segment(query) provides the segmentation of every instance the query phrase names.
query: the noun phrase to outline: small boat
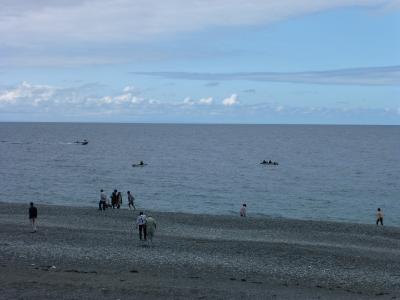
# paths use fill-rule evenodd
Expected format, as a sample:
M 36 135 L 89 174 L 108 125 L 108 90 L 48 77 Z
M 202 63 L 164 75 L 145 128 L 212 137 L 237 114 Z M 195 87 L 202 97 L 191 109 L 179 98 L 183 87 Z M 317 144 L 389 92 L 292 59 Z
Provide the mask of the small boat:
M 75 144 L 87 145 L 89 143 L 88 140 L 84 139 L 83 141 L 75 141 Z
M 132 167 L 142 167 L 148 165 L 146 164 L 142 161 L 141 161 L 137 164 L 132 164 Z
M 259 164 L 266 165 L 279 165 L 279 163 L 275 161 L 274 162 L 272 161 L 268 161 L 268 162 L 264 160 Z

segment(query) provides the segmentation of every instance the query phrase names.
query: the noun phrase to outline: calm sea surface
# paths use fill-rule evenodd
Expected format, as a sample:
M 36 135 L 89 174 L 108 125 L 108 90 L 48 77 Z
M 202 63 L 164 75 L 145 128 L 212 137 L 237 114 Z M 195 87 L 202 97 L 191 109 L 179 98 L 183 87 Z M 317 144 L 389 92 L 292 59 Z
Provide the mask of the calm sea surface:
M 101 187 L 110 194 L 114 188 L 124 192 L 124 206 L 126 206 L 126 190 L 133 190 L 138 206 L 147 209 L 214 214 L 237 214 L 242 203 L 247 203 L 249 215 L 261 215 L 305 219 L 349 221 L 363 223 L 374 222 L 376 207 L 383 208 L 386 224 L 400 226 L 400 126 L 313 126 L 285 125 L 161 125 L 139 124 L 0 123 L 0 201 L 50 203 L 87 206 L 92 205 L 96 207 Z M 279 161 L 279 166 L 265 166 L 259 164 L 262 159 Z M 77 145 L 72 142 L 85 139 L 90 140 L 88 145 Z M 141 160 L 148 164 L 144 167 L 131 167 Z

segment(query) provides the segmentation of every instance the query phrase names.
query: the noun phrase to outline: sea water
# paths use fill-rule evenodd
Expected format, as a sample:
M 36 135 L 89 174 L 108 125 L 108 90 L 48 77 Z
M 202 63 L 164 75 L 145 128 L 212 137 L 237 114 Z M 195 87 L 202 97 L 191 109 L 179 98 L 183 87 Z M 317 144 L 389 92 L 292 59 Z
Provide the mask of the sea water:
M 115 189 L 123 192 L 123 207 L 127 206 L 126 190 L 130 190 L 135 195 L 137 207 L 154 210 L 197 213 L 237 215 L 242 204 L 246 202 L 249 216 L 265 216 L 305 219 L 345 221 L 363 223 L 374 223 L 376 210 L 379 206 L 384 210 L 386 224 L 400 226 L 400 126 L 327 126 L 305 125 L 189 125 L 155 124 L 88 124 L 66 123 L 0 123 L 0 201 L 48 203 L 81 206 L 97 206 L 101 188 L 109 194 Z M 263 159 L 279 162 L 278 166 L 259 164 Z M 86 146 L 73 142 L 87 138 L 89 142 Z M 142 160 L 148 165 L 141 167 L 131 167 Z

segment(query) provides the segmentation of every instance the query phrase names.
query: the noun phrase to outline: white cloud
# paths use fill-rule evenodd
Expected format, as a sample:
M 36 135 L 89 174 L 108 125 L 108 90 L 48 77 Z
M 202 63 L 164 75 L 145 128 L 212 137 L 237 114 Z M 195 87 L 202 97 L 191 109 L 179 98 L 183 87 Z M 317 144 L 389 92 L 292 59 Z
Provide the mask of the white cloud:
M 19 97 L 19 91 L 14 91 L 16 90 L 7 91 L 6 89 L 0 96 L 0 103 L 7 103 L 12 104 L 10 103 L 15 103 L 17 98 Z
M 5 88 L 0 88 L 0 121 L 6 120 L 7 116 L 18 116 L 12 120 L 23 121 L 30 120 L 29 116 L 35 116 L 35 121 L 58 120 L 78 120 L 104 121 L 103 116 L 109 121 L 121 121 L 121 115 L 127 121 L 145 117 L 147 122 L 160 120 L 172 122 L 188 121 L 231 122 L 272 122 L 271 120 L 282 123 L 292 123 L 297 118 L 303 123 L 311 122 L 324 123 L 334 120 L 344 120 L 345 123 L 363 119 L 378 123 L 392 122 L 398 124 L 400 120 L 400 106 L 386 106 L 378 108 L 359 107 L 344 109 L 340 106 L 333 107 L 315 106 L 289 106 L 278 103 L 263 102 L 249 105 L 242 104 L 238 106 L 239 100 L 235 93 L 221 102 L 216 103 L 211 96 L 195 100 L 189 97 L 180 102 L 164 102 L 157 99 L 149 98 L 122 90 L 114 93 L 100 91 L 100 85 L 87 85 L 66 88 L 47 85 L 41 85 L 24 82 L 16 86 Z
M 144 103 L 145 104 L 153 104 L 157 103 L 157 101 L 152 99 L 153 100 L 147 100 L 142 97 L 135 95 L 131 93 L 121 93 L 123 94 L 118 94 L 113 96 L 109 95 L 98 98 L 91 99 L 90 101 L 92 104 L 96 104 L 98 106 L 105 105 L 117 107 L 117 106 L 136 105 Z M 86 101 L 87 103 L 87 99 L 82 99 L 82 101 Z
M 134 94 L 133 92 L 124 92 L 114 95 L 94 96 L 95 85 L 92 90 L 85 86 L 70 88 L 63 88 L 46 85 L 37 85 L 26 82 L 22 82 L 20 85 L 10 88 L 0 90 L 0 107 L 4 110 L 11 109 L 14 111 L 52 111 L 56 112 L 69 111 L 74 111 L 79 112 L 99 109 L 105 111 L 127 109 L 140 105 L 145 106 L 149 104 L 155 105 L 159 102 L 153 99 L 149 100 Z M 128 90 L 124 87 L 124 91 Z
M 122 94 L 114 97 L 115 104 L 116 103 L 125 103 L 130 102 L 132 98 L 132 94 L 130 93 L 126 93 L 128 94 Z
M 222 103 L 225 106 L 232 106 L 238 104 L 239 102 L 238 98 L 236 94 L 232 94 L 231 96 L 223 100 Z
M 211 97 L 207 97 L 209 98 L 203 98 L 198 101 L 199 104 L 209 105 L 213 103 L 213 98 Z
M 213 28 L 235 28 L 239 26 L 259 26 L 298 16 L 344 7 L 361 7 L 379 12 L 399 9 L 399 0 L 282 0 L 278 1 L 268 0 L 250 0 L 246 1 L 234 0 L 161 0 L 42 0 L 38 1 L 26 0 L 0 0 L 0 52 L 3 56 L 0 60 L 0 68 L 19 67 L 41 67 L 122 64 L 148 60 L 153 61 L 185 56 L 186 58 L 207 57 L 207 51 L 190 51 L 152 47 L 150 42 L 169 39 L 181 33 L 201 31 Z M 212 55 L 226 55 L 227 49 L 219 50 L 213 49 Z M 211 82 L 207 87 L 216 86 L 218 82 Z
M 195 102 L 192 98 L 188 97 L 186 97 L 183 101 L 184 104 L 189 105 L 194 105 L 195 103 Z
M 141 41 L 182 32 L 195 31 L 217 26 L 221 27 L 247 25 L 256 25 L 274 22 L 294 16 L 313 13 L 330 9 L 342 7 L 361 6 L 374 8 L 397 7 L 398 0 L 282 0 L 278 1 L 266 0 L 249 0 L 245 2 L 240 0 L 207 0 L 203 1 L 189 0 L 170 0 L 166 1 L 152 0 L 102 0 L 90 1 L 86 0 L 60 1 L 47 0 L 39 1 L 26 1 L 2 0 L 2 8 L 0 12 L 0 33 L 3 45 L 26 46 L 41 46 L 45 43 L 67 44 L 73 42 L 96 42 L 107 43 L 113 41 Z
M 131 92 L 135 91 L 135 87 L 133 86 L 126 86 L 123 90 L 123 92 Z
M 36 106 L 43 102 L 50 101 L 51 97 L 55 95 L 56 89 L 52 87 L 45 85 L 33 85 L 29 83 L 24 81 L 17 87 L 0 91 L 0 105 L 11 104 L 16 104 L 22 101 L 26 104 Z M 27 99 L 30 99 L 30 102 L 26 102 Z
M 190 97 L 186 97 L 183 101 L 184 104 L 187 105 L 209 105 L 213 104 L 213 99 L 212 97 L 202 98 L 198 100 L 195 100 Z
M 113 101 L 113 97 L 109 96 L 106 96 L 102 97 L 102 98 L 98 100 L 98 104 L 111 104 Z

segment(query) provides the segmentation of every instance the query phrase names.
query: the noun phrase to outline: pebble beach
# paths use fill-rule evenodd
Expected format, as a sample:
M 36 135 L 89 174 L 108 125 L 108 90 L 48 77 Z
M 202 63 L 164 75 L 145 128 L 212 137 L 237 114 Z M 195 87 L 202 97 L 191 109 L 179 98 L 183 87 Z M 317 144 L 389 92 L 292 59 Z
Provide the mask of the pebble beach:
M 37 205 L 39 213 L 36 233 L 32 233 L 27 215 L 28 205 L 0 202 L 0 299 L 237 299 L 400 299 L 400 228 L 387 226 L 379 228 L 373 224 L 359 224 L 267 218 L 203 215 L 149 211 L 144 213 L 155 217 L 158 226 L 153 243 L 140 241 L 135 226 L 135 220 L 139 211 L 107 209 L 104 213 L 89 207 L 84 208 L 53 205 Z

